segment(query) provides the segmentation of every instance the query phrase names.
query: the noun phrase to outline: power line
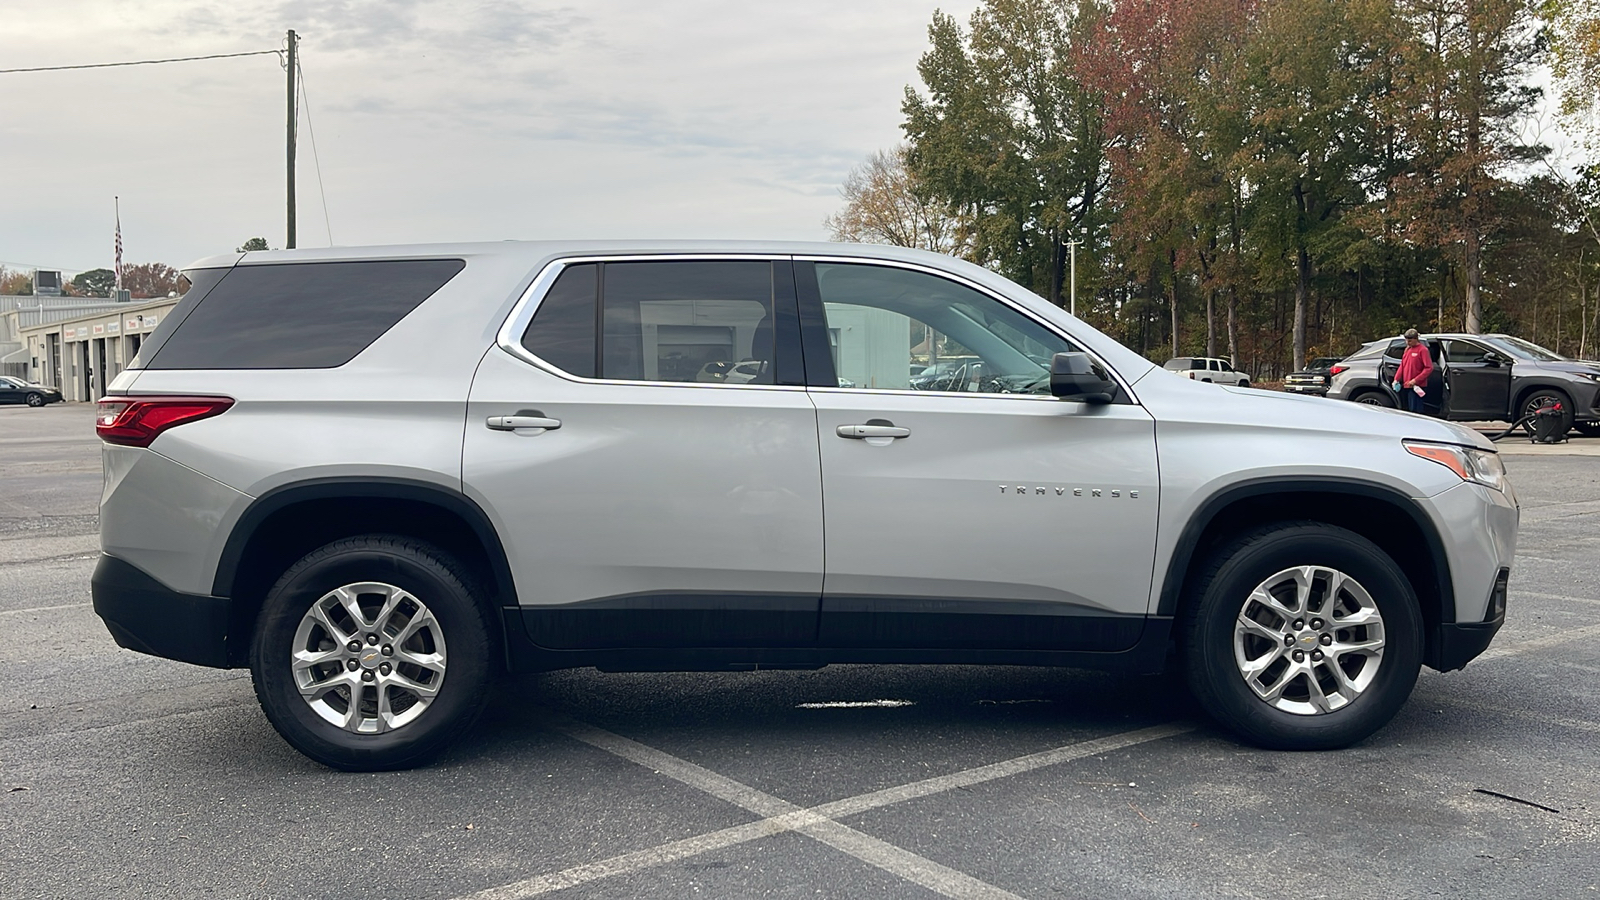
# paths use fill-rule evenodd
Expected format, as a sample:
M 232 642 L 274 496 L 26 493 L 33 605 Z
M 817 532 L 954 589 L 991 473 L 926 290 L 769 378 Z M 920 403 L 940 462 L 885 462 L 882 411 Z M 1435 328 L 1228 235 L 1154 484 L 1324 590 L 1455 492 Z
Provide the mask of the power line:
M 0 69 L 1 74 L 87 69 L 118 67 L 229 58 L 264 55 L 280 55 L 283 50 L 270 50 L 176 58 L 141 60 L 124 62 L 93 64 L 25 68 Z
M 297 61 L 297 75 L 299 82 L 300 94 L 304 101 L 304 107 L 307 124 L 307 130 L 311 140 L 315 169 L 317 176 L 321 204 L 324 212 L 325 226 L 328 235 L 329 247 L 333 244 L 331 228 L 320 166 L 320 159 L 317 149 L 309 105 L 309 98 L 306 90 L 302 64 Z

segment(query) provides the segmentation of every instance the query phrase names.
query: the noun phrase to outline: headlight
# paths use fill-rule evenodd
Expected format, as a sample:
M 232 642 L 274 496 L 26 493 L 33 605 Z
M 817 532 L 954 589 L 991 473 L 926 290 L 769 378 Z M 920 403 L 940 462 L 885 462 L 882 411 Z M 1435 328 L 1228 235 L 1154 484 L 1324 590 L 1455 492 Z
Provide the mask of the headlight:
M 1577 372 L 1572 374 L 1574 374 L 1580 377 L 1588 379 L 1593 381 L 1600 382 L 1600 372 Z
M 1507 485 L 1505 470 L 1496 452 L 1447 444 L 1439 444 L 1416 441 L 1404 441 L 1403 446 L 1414 455 L 1448 467 L 1464 480 L 1474 482 L 1503 492 Z

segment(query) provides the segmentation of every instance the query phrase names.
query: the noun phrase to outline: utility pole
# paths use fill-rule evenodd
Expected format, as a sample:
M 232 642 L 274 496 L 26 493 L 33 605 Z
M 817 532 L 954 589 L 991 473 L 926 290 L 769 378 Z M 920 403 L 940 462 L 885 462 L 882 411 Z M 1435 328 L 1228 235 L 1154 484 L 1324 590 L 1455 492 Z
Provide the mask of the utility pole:
M 1069 291 L 1070 301 L 1069 311 L 1072 315 L 1076 316 L 1075 307 L 1076 281 L 1075 266 L 1075 248 L 1085 242 L 1081 236 L 1087 229 L 1075 229 L 1070 232 L 1074 236 L 1063 242 L 1069 249 L 1070 271 L 1070 287 Z
M 297 111 L 296 81 L 297 67 L 297 33 L 292 29 L 287 32 L 287 219 L 286 249 L 296 248 L 296 184 L 295 179 Z

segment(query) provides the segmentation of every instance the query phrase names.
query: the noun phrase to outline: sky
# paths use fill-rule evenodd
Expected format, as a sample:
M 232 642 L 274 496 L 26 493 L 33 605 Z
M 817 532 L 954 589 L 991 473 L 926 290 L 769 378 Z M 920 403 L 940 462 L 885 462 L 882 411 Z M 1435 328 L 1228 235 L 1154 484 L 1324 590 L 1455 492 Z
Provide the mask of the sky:
M 904 88 L 921 86 L 915 69 L 936 7 L 965 21 L 979 0 L 812 0 L 784 4 L 746 0 L 586 0 L 577 4 L 536 0 L 276 0 L 250 4 L 213 0 L 5 0 L 0 6 L 1 68 L 70 65 L 280 49 L 290 27 L 299 32 L 303 85 L 298 168 L 298 246 L 553 238 L 692 238 L 827 239 L 823 219 L 841 207 L 838 189 L 852 167 L 900 140 Z M 75 272 L 113 264 L 114 197 L 119 198 L 125 262 L 183 265 L 262 236 L 276 249 L 285 243 L 286 74 L 277 55 L 107 69 L 0 74 L 0 264 Z

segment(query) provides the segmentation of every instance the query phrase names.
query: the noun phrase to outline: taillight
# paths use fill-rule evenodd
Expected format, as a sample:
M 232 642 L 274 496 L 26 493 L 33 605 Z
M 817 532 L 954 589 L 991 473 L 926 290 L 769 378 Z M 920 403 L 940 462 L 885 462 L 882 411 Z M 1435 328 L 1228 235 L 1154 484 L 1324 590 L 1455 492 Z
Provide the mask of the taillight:
M 1346 371 L 1349 367 L 1342 365 L 1333 365 L 1329 371 L 1329 375 L 1332 376 L 1339 374 L 1344 371 Z
M 98 402 L 99 413 L 96 422 L 96 430 L 99 437 L 109 443 L 140 447 L 146 447 L 164 431 L 175 426 L 220 414 L 232 406 L 235 400 L 227 397 L 180 396 L 131 396 L 127 397 L 105 397 Z

